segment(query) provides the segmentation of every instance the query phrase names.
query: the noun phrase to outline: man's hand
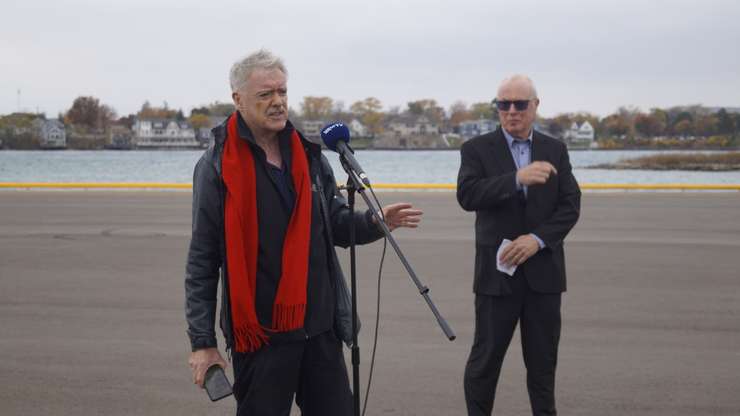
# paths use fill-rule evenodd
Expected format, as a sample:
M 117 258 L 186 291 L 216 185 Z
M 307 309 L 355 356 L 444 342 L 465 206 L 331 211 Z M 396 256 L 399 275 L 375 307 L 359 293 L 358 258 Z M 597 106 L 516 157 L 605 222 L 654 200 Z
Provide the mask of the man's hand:
M 202 388 L 204 383 L 205 374 L 208 368 L 213 364 L 217 364 L 225 369 L 227 364 L 226 363 L 221 356 L 217 348 L 206 348 L 197 350 L 191 353 L 189 360 L 189 365 L 191 369 L 193 378 L 193 383 L 196 384 Z
M 525 167 L 518 170 L 516 174 L 516 177 L 519 183 L 525 186 L 529 186 L 539 184 L 543 184 L 548 180 L 551 175 L 556 175 L 557 171 L 553 165 L 545 161 L 535 161 Z
M 399 227 L 416 228 L 420 222 L 423 211 L 414 208 L 410 203 L 397 203 L 395 204 L 388 205 L 382 208 L 384 219 L 386 224 L 391 231 Z M 377 219 L 374 215 L 372 218 L 374 223 L 377 223 Z
M 531 234 L 527 234 L 519 237 L 506 247 L 501 254 L 501 262 L 507 265 L 507 266 L 520 265 L 533 255 L 539 251 L 539 245 L 536 239 Z

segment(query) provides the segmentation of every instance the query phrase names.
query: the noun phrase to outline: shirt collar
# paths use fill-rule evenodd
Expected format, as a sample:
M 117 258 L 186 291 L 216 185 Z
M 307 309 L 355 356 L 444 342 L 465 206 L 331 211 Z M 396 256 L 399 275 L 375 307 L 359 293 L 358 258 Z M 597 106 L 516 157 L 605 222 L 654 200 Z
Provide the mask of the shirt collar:
M 523 142 L 522 141 L 521 139 L 516 139 L 511 135 L 502 127 L 502 130 L 507 141 L 509 148 L 512 148 L 513 144 L 515 140 L 519 143 Z M 528 145 L 531 145 L 533 136 L 533 132 L 534 130 L 533 127 L 530 131 L 529 135 L 526 140 L 523 141 Z

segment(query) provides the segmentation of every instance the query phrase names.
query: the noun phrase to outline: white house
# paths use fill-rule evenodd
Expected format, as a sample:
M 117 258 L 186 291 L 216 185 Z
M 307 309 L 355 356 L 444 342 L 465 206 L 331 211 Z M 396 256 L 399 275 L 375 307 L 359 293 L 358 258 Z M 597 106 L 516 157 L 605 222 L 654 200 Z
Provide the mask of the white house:
M 40 147 L 44 149 L 62 149 L 66 148 L 66 131 L 64 125 L 57 119 L 50 119 L 48 120 L 41 118 L 34 120 L 33 124 L 38 133 L 40 141 Z
M 302 128 L 301 132 L 303 133 L 306 138 L 314 142 L 319 143 L 321 142 L 321 131 L 326 122 L 322 120 L 304 120 L 301 124 Z
M 367 128 L 357 119 L 353 119 L 348 125 L 352 137 L 366 137 L 368 134 Z
M 563 137 L 566 140 L 574 142 L 593 142 L 595 138 L 595 132 L 593 127 L 587 120 L 579 126 L 576 122 L 573 122 L 570 128 L 564 132 Z
M 133 132 L 134 142 L 137 148 L 196 148 L 201 145 L 196 138 L 195 132 L 193 128 L 188 122 L 171 119 L 137 119 L 132 128 Z

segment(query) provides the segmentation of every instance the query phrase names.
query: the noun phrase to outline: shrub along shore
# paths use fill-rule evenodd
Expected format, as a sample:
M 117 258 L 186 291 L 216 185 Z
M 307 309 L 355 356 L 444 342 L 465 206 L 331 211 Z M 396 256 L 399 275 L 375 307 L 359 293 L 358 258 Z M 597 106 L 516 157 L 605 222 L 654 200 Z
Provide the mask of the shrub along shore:
M 728 153 L 698 154 L 672 154 L 645 156 L 636 158 L 624 159 L 614 163 L 595 165 L 589 168 L 608 169 L 632 169 L 655 170 L 680 170 L 703 171 L 727 171 L 740 170 L 740 152 L 730 152 Z

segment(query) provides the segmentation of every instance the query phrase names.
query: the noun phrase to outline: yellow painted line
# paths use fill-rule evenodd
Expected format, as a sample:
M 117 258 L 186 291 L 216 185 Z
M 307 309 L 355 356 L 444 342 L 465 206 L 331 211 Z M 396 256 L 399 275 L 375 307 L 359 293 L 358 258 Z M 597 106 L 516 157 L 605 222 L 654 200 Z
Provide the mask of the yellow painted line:
M 13 189 L 192 189 L 192 185 L 188 183 L 131 182 L 0 182 L 0 188 Z M 673 183 L 645 184 L 603 184 L 585 183 L 580 185 L 581 189 L 588 190 L 721 190 L 740 191 L 740 184 L 695 184 Z M 405 183 L 377 183 L 372 186 L 376 189 L 437 190 L 456 190 L 456 184 Z
M 173 183 L 142 183 L 112 182 L 61 182 L 57 183 L 35 182 L 0 182 L 0 188 L 14 188 L 37 189 L 192 189 L 192 185 L 188 183 L 183 184 Z

